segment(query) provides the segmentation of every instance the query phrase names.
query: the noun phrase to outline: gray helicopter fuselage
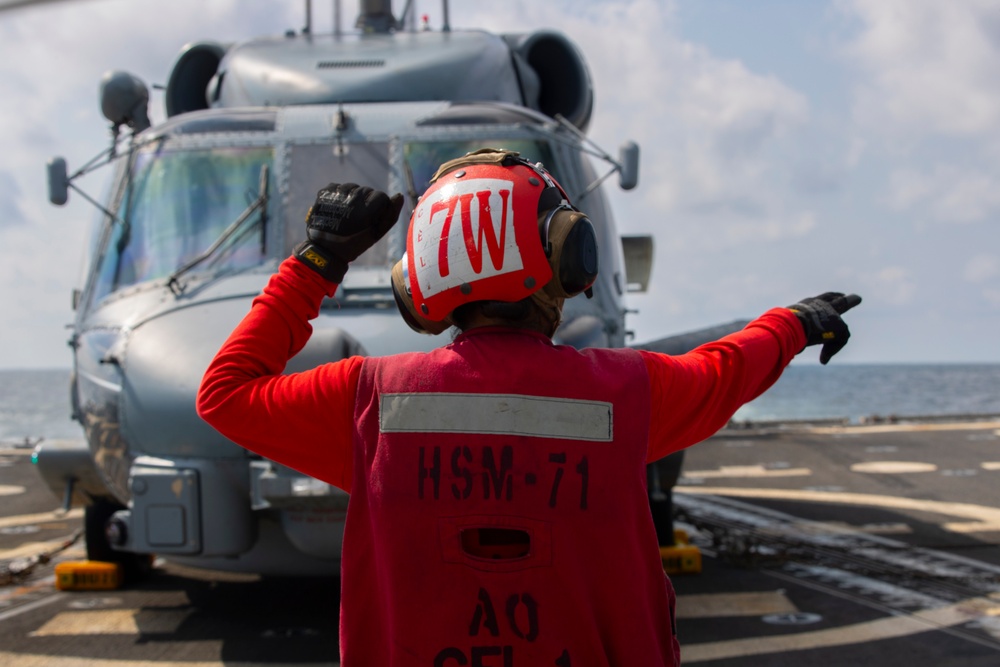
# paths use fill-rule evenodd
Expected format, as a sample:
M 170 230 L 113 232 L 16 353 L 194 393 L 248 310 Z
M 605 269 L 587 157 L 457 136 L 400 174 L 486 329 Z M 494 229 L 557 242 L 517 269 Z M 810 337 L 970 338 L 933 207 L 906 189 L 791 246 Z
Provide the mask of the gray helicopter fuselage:
M 597 179 L 576 135 L 540 112 L 503 102 L 425 102 L 379 102 L 209 109 L 181 113 L 135 137 L 135 153 L 120 165 L 108 208 L 111 212 L 95 241 L 96 252 L 79 304 L 71 342 L 74 349 L 73 407 L 104 489 L 80 488 L 80 498 L 102 496 L 125 507 L 114 516 L 120 528 L 117 550 L 156 554 L 205 567 L 282 574 L 337 571 L 346 493 L 244 451 L 201 421 L 194 410 L 195 394 L 207 365 L 276 268 L 304 236 L 304 217 L 318 189 L 330 182 L 354 182 L 407 195 L 401 224 L 353 265 L 336 297 L 325 302 L 308 346 L 290 363 L 286 372 L 300 371 L 355 354 L 380 355 L 433 348 L 449 340 L 411 333 L 396 311 L 389 282 L 390 268 L 405 250 L 406 219 L 439 163 L 484 146 L 506 147 L 546 166 L 574 199 Z M 576 202 L 594 222 L 599 238 L 601 272 L 593 297 L 569 300 L 556 341 L 580 346 L 624 346 L 625 276 L 620 239 L 600 188 Z M 267 166 L 267 215 L 251 215 L 218 251 L 184 272 L 177 271 L 209 246 L 259 194 L 260 166 Z

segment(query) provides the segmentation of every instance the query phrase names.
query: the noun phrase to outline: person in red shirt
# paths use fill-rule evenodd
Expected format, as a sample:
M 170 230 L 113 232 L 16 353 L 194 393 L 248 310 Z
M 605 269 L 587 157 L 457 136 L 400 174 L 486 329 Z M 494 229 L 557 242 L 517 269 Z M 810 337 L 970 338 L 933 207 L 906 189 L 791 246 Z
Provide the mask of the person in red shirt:
M 307 217 L 308 238 L 278 270 L 207 369 L 198 396 L 198 414 L 228 438 L 264 456 L 350 492 L 342 555 L 341 658 L 343 665 L 524 666 L 679 665 L 680 649 L 675 630 L 673 587 L 663 571 L 646 491 L 646 465 L 713 435 L 743 405 L 770 387 L 793 357 L 808 345 L 821 344 L 823 364 L 846 344 L 850 332 L 839 315 L 861 300 L 834 292 L 768 311 L 738 332 L 677 357 L 629 349 L 577 349 L 552 343 L 565 299 L 590 289 L 598 274 L 594 228 L 545 169 L 510 152 L 484 149 L 442 165 L 411 215 L 406 253 L 393 270 L 393 287 L 402 316 L 414 330 L 437 334 L 454 325 L 461 333 L 449 344 L 428 353 L 342 359 L 299 374 L 281 375 L 287 361 L 305 345 L 323 299 L 334 295 L 351 261 L 382 237 L 397 221 L 403 199 L 354 184 L 332 184 L 320 191 Z

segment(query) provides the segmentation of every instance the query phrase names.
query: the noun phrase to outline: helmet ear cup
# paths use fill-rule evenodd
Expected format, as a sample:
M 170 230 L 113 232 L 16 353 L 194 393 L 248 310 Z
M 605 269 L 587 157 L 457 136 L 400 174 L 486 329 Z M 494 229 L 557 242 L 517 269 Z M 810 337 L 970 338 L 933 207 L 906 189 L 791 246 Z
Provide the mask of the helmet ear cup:
M 398 310 L 409 327 L 418 333 L 436 335 L 446 330 L 451 325 L 448 320 L 437 322 L 429 320 L 421 316 L 417 311 L 411 295 L 409 286 L 407 282 L 405 265 L 407 258 L 405 254 L 394 266 L 391 273 L 391 281 L 393 293 Z
M 543 220 L 541 232 L 553 275 L 549 290 L 555 296 L 568 298 L 589 290 L 597 278 L 599 267 L 597 238 L 593 224 L 584 214 L 567 206 L 562 206 L 548 212 Z

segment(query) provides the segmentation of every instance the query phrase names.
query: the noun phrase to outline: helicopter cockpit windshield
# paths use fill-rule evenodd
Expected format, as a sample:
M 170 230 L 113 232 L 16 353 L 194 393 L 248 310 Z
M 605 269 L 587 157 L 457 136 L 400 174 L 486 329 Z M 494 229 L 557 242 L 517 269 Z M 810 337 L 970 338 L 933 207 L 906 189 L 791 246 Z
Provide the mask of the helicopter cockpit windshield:
M 403 162 L 402 186 L 407 192 L 407 203 L 395 232 L 385 237 L 352 263 L 352 268 L 345 278 L 338 302 L 339 306 L 391 299 L 390 282 L 391 268 L 403 253 L 406 226 L 412 207 L 429 185 L 431 177 L 442 163 L 483 147 L 501 147 L 519 152 L 527 158 L 548 165 L 552 164 L 552 154 L 549 143 L 528 138 L 478 138 L 456 140 L 401 139 Z M 332 179 L 385 188 L 391 171 L 389 142 L 372 142 L 340 146 L 323 143 L 294 144 L 289 147 L 288 173 L 287 222 L 285 228 L 285 252 L 289 253 L 305 236 L 304 218 L 317 192 Z
M 170 150 L 154 145 L 136 154 L 131 182 L 123 196 L 121 222 L 113 224 L 93 286 L 93 297 L 97 299 L 133 284 L 167 277 L 180 267 L 205 252 L 258 195 L 261 166 L 273 163 L 273 149 L 269 147 L 221 147 L 192 150 Z M 265 258 L 260 215 L 250 221 L 204 265 L 213 269 L 243 269 L 259 265 Z

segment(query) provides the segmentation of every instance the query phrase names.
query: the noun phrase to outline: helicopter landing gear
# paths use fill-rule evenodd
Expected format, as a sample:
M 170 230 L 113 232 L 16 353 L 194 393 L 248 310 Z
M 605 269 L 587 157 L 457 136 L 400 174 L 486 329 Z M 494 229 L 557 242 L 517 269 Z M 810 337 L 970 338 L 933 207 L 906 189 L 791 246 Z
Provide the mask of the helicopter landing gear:
M 87 560 L 100 562 L 115 563 L 121 566 L 123 581 L 127 584 L 138 582 L 148 577 L 152 570 L 152 555 L 114 550 L 111 545 L 112 536 L 119 527 L 109 522 L 114 513 L 126 508 L 120 504 L 104 499 L 99 499 L 85 507 L 84 525 Z
M 679 480 L 685 451 L 681 450 L 651 464 L 647 468 L 647 487 L 650 506 L 659 545 L 663 547 L 673 546 L 675 542 L 673 519 L 672 490 Z
M 660 548 L 661 561 L 667 574 L 692 574 L 701 572 L 701 554 L 697 546 L 691 544 L 686 531 L 674 528 L 673 515 L 672 490 L 679 480 L 685 451 L 681 450 L 647 466 L 647 487 L 651 512 Z

